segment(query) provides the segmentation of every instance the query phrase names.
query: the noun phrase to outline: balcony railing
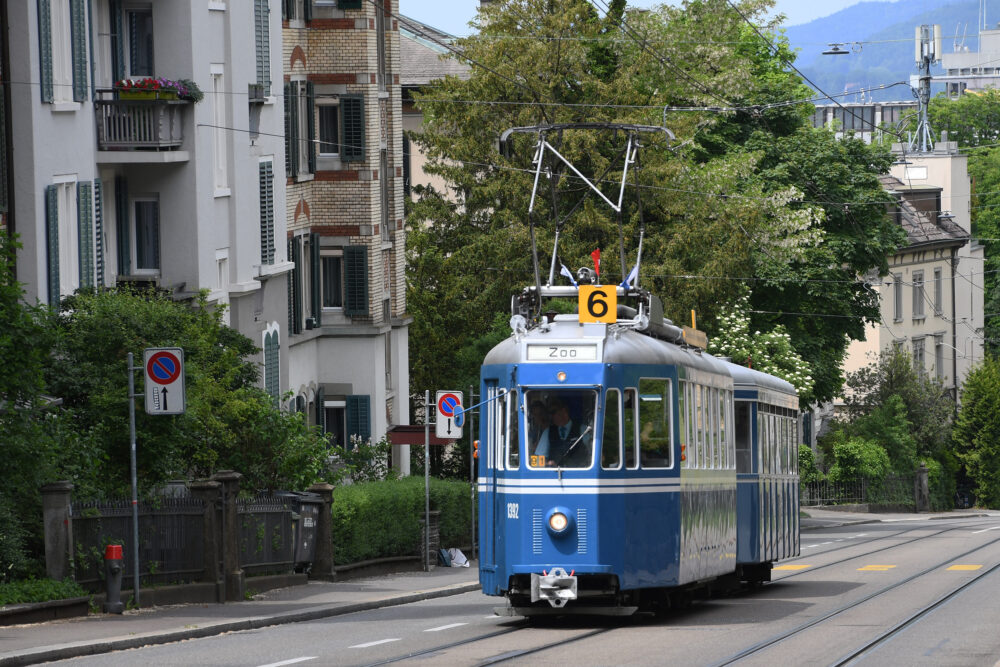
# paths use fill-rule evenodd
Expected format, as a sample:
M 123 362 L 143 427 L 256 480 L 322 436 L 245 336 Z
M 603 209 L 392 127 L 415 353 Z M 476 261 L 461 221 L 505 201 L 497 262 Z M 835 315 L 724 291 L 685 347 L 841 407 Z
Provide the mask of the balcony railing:
M 162 99 L 150 92 L 150 99 L 121 99 L 114 90 L 98 90 L 98 97 L 95 101 L 98 142 L 98 150 L 149 150 L 153 151 L 176 150 L 183 145 L 183 121 L 184 111 L 192 103 L 186 100 Z

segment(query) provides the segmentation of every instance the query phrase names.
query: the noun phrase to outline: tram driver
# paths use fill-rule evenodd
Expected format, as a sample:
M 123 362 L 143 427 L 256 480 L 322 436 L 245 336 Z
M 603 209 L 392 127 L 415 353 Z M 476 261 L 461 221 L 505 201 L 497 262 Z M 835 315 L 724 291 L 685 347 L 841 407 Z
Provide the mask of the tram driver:
M 549 398 L 545 406 L 551 421 L 549 427 L 542 432 L 533 455 L 545 458 L 534 459 L 539 461 L 544 460 L 547 467 L 587 467 L 590 463 L 592 438 L 590 433 L 591 427 L 572 417 L 569 408 L 563 399 L 555 396 Z

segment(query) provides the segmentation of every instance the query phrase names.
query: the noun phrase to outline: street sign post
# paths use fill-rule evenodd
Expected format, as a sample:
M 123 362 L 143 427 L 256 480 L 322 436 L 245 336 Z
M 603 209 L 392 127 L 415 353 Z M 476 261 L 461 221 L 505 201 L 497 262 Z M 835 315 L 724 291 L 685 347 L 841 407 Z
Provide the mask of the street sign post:
M 465 418 L 463 406 L 463 391 L 436 391 L 437 416 L 435 423 L 435 432 L 437 437 L 456 440 L 462 437 Z
M 146 348 L 144 352 L 145 389 L 144 393 L 146 414 L 161 415 L 183 414 L 185 410 L 185 384 L 183 363 L 184 355 L 182 348 Z

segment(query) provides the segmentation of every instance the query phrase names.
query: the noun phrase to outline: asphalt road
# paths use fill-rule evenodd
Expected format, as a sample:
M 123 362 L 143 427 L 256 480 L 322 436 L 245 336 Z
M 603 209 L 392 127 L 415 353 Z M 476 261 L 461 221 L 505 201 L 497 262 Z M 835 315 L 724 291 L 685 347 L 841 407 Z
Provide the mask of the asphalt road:
M 1000 655 L 1000 633 L 995 629 L 1000 610 L 1000 516 L 937 520 L 916 517 L 912 520 L 821 529 L 802 533 L 802 556 L 778 564 L 771 583 L 753 592 L 696 602 L 690 609 L 624 619 L 562 619 L 541 623 L 493 616 L 492 610 L 501 601 L 472 593 L 326 619 L 83 658 L 53 664 L 116 666 L 121 665 L 372 665 L 376 664 L 467 665 L 498 664 L 525 665 L 839 665 L 994 665 Z

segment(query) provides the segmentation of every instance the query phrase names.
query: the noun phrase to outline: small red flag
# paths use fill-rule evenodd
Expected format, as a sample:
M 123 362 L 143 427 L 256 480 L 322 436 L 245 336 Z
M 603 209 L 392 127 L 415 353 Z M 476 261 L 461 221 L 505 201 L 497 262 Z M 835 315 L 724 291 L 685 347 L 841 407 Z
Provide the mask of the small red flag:
M 601 252 L 599 248 L 594 251 L 591 254 L 594 263 L 596 276 L 597 274 L 598 278 L 600 274 L 600 258 Z

